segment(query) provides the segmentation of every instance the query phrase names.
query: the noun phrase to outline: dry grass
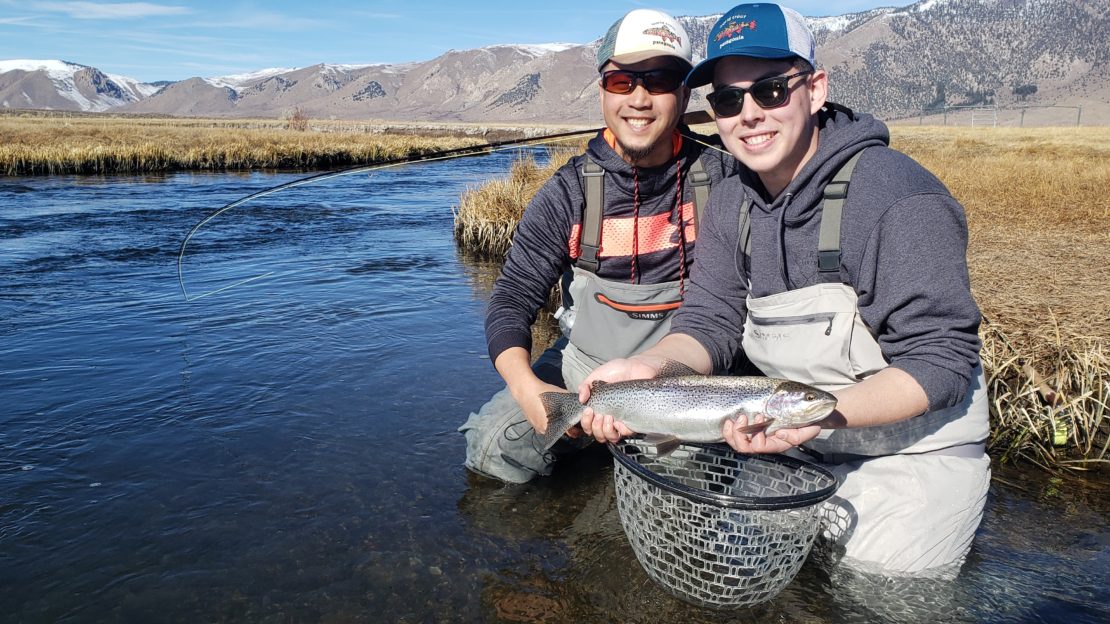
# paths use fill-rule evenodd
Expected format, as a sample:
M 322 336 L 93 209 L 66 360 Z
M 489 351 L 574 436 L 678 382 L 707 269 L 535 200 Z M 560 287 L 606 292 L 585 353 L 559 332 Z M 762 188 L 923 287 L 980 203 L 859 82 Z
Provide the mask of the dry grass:
M 910 155 L 936 174 L 966 207 L 970 237 L 968 259 L 973 291 L 986 319 L 982 328 L 984 366 L 987 370 L 992 420 L 992 452 L 1006 460 L 1022 458 L 1046 467 L 1093 468 L 1107 463 L 1110 427 L 1110 362 L 1104 348 L 1110 333 L 1110 282 L 1105 264 L 1110 255 L 1110 199 L 1104 189 L 1110 188 L 1110 128 L 971 128 L 895 126 L 892 145 Z M 512 231 L 532 193 L 551 173 L 524 162 L 505 180 L 466 192 L 456 217 L 456 233 L 465 248 L 490 250 L 499 257 L 509 246 Z
M 460 204 L 455 213 L 454 233 L 456 239 L 463 248 L 480 255 L 492 258 L 502 258 L 511 244 L 512 233 L 523 214 L 525 207 L 545 181 L 577 151 L 572 148 L 549 148 L 550 157 L 546 166 L 539 166 L 531 155 L 525 156 L 514 163 L 507 177 L 494 180 L 480 187 L 468 188 L 460 198 Z
M 1024 459 L 1046 468 L 1064 468 L 1083 470 L 1105 467 L 1110 460 L 1107 454 L 1110 438 L 1110 363 L 1101 340 L 1074 339 L 1067 344 L 1060 340 L 1038 348 L 1043 352 L 1052 350 L 1052 356 L 1042 356 L 1037 368 L 1051 372 L 1045 378 L 1029 363 L 1033 360 L 1005 337 L 998 327 L 992 324 L 984 327 L 982 357 L 988 380 L 992 426 L 991 450 L 1003 461 Z
M 985 316 L 983 356 L 992 404 L 992 449 L 1006 459 L 1023 458 L 1051 467 L 1088 468 L 1108 462 L 1110 367 L 1105 348 L 1110 332 L 1110 282 L 1106 265 L 1110 249 L 1110 199 L 1103 190 L 1110 186 L 1110 128 L 929 128 L 895 127 L 894 144 L 937 174 L 967 209 L 970 237 L 968 258 L 973 290 Z
M 997 129 L 993 128 L 899 128 L 895 128 L 894 146 L 908 153 L 937 175 L 966 208 L 970 233 L 969 262 L 973 287 L 988 320 L 1005 329 L 1010 338 L 1035 350 L 1034 357 L 1052 357 L 1057 330 L 1067 343 L 1072 337 L 1110 338 L 1110 281 L 1105 267 L 1110 246 L 1110 199 L 1105 189 L 1110 188 L 1110 128 Z
M 0 175 L 135 173 L 180 170 L 326 169 L 369 163 L 480 144 L 485 141 L 471 138 L 377 133 L 349 122 L 309 122 L 301 118 L 292 126 L 289 120 L 234 120 L 176 119 L 97 116 L 27 116 L 0 115 Z

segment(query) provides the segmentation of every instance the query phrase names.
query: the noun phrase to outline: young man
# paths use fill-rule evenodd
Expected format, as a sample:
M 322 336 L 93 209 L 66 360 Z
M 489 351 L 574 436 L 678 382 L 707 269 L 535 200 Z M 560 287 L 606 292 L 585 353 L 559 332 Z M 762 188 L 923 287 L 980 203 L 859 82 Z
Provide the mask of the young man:
M 627 356 L 648 347 L 666 333 L 671 313 L 683 299 L 692 259 L 698 194 L 706 204 L 709 182 L 719 182 L 735 165 L 725 153 L 705 149 L 680 122 L 691 94 L 682 81 L 692 66 L 690 41 L 682 25 L 664 12 L 639 9 L 627 14 L 610 27 L 598 51 L 599 93 L 606 129 L 590 141 L 586 154 L 573 158 L 542 187 L 525 211 L 501 274 L 495 284 L 485 320 L 489 355 L 507 385 L 460 428 L 467 440 L 466 467 L 478 473 L 517 484 L 551 472 L 554 454 L 543 451 L 536 433 L 546 429 L 546 414 L 539 397 L 542 392 L 573 390 L 590 371 L 608 359 Z M 531 365 L 531 326 L 552 288 L 565 274 L 560 321 L 565 336 Z
M 677 360 L 705 373 L 727 371 L 737 347 L 765 374 L 805 382 L 835 392 L 838 410 L 820 425 L 779 430 L 772 435 L 743 433 L 731 422 L 724 424 L 723 437 L 737 451 L 749 453 L 787 452 L 801 446 L 835 471 L 842 485 L 826 507 L 827 535 L 845 548 L 845 558 L 889 573 L 958 568 L 981 519 L 989 480 L 989 460 L 984 450 L 989 424 L 977 330 L 981 315 L 970 291 L 966 259 L 967 230 L 963 209 L 938 180 L 910 158 L 889 148 L 887 127 L 875 119 L 827 101 L 829 76 L 814 65 L 814 39 L 800 14 L 774 4 L 741 4 L 725 14 L 709 33 L 707 56 L 686 78 L 690 87 L 713 83 L 709 98 L 724 146 L 748 169 L 714 188 L 686 300 L 667 335 L 654 348 L 596 370 L 579 389 L 584 402 L 591 381 L 654 377 L 665 360 Z M 611 417 L 588 413 L 581 428 L 601 440 L 614 440 L 631 432 Z

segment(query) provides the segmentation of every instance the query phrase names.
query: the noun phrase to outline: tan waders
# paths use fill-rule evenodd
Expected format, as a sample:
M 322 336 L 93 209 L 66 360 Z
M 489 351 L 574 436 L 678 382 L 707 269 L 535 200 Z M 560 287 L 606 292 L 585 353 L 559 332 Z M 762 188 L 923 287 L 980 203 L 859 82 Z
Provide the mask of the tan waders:
M 825 535 L 845 548 L 845 557 L 890 571 L 914 572 L 958 562 L 967 552 L 983 513 L 990 472 L 984 444 L 988 434 L 988 418 L 983 371 L 980 366 L 962 404 L 889 425 L 855 429 L 828 430 L 806 445 L 841 482 L 838 492 L 824 504 Z M 834 390 L 856 383 L 887 366 L 878 344 L 858 314 L 855 291 L 843 284 L 819 284 L 762 298 L 749 298 L 743 343 L 744 352 L 765 374 L 803 381 L 826 390 Z

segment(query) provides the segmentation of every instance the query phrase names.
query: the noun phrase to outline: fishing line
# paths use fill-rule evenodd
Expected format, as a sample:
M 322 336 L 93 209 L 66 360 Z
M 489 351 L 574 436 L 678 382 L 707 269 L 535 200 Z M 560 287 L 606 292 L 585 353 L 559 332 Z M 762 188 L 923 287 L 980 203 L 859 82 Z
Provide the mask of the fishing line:
M 196 224 L 189 232 L 182 242 L 177 259 L 177 269 L 180 289 L 186 301 L 190 302 L 272 275 L 272 272 L 248 278 L 224 287 L 198 295 L 190 295 L 185 286 L 183 274 L 183 261 L 188 243 L 198 231 L 211 221 L 228 211 L 254 200 L 296 187 L 312 184 L 340 177 L 381 170 L 408 164 L 439 161 L 507 150 L 515 147 L 553 143 L 590 133 L 596 133 L 599 129 L 583 130 L 531 138 L 511 140 L 398 158 L 371 165 L 361 165 L 350 168 L 318 174 L 284 183 L 243 197 L 220 208 Z
M 521 146 L 548 144 L 602 131 L 603 127 L 593 129 L 570 131 L 537 137 L 508 140 L 423 154 L 400 157 L 369 165 L 362 165 L 313 175 L 274 186 L 248 195 L 223 206 L 196 224 L 183 239 L 177 260 L 177 270 L 179 283 L 185 302 L 191 302 L 248 283 L 273 275 L 272 271 L 264 274 L 244 279 L 218 289 L 194 296 L 190 295 L 185 286 L 183 274 L 183 261 L 188 243 L 198 231 L 211 221 L 228 211 L 254 200 L 296 187 L 312 184 L 340 177 L 381 170 L 408 164 L 439 161 L 476 155 L 488 154 Z M 682 122 L 688 125 L 706 123 L 713 119 L 707 111 L 695 111 L 684 114 Z M 682 134 L 687 138 L 707 147 L 728 153 L 718 147 L 706 143 L 688 135 Z

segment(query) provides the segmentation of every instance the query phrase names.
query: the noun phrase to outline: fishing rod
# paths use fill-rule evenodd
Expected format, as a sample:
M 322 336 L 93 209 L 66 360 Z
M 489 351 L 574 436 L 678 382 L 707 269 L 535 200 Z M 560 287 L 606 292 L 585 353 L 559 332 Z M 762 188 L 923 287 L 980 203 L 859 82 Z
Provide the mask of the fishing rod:
M 190 296 L 186 289 L 183 276 L 183 261 L 187 245 L 193 236 L 206 224 L 222 214 L 250 201 L 292 188 L 340 177 L 416 163 L 437 161 L 490 153 L 518 146 L 548 143 L 600 132 L 604 127 L 564 132 L 541 136 L 506 140 L 478 145 L 417 154 L 394 158 L 368 165 L 358 165 L 346 168 L 312 175 L 277 185 L 248 195 L 225 205 L 200 221 L 190 230 L 182 242 L 177 259 L 177 270 L 180 288 L 187 303 L 269 276 L 272 272 L 248 278 L 198 296 Z M 686 113 L 682 119 L 682 124 L 693 125 L 712 122 L 713 118 L 709 112 L 703 110 Z

